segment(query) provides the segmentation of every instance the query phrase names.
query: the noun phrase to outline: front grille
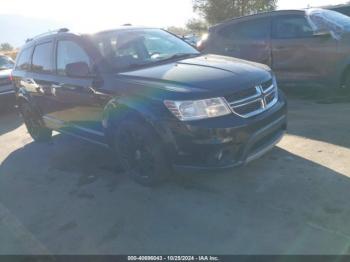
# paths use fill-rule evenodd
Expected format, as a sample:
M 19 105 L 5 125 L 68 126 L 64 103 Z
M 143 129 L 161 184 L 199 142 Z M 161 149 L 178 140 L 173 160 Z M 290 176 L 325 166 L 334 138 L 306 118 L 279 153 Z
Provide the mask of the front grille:
M 250 102 L 251 103 L 236 106 L 235 108 L 235 112 L 240 115 L 246 115 L 254 111 L 258 110 L 262 107 L 261 100 L 262 99 L 258 99 L 258 100 Z
M 263 112 L 272 107 L 276 103 L 278 99 L 277 88 L 274 84 L 273 80 L 271 79 L 264 82 L 259 85 L 240 91 L 236 92 L 231 95 L 225 97 L 233 112 L 242 117 L 246 118 L 254 116 Z
M 234 101 L 245 99 L 247 97 L 253 96 L 257 93 L 256 92 L 255 88 L 247 88 L 249 89 L 245 89 L 228 96 L 226 98 L 227 101 Z
M 261 85 L 262 88 L 265 92 L 268 91 L 269 87 L 270 89 L 272 85 L 273 87 L 273 81 L 271 78 L 270 80 L 263 82 Z
M 269 93 L 269 94 L 265 96 L 265 100 L 267 105 L 271 103 L 272 103 L 276 96 L 276 92 L 273 92 Z

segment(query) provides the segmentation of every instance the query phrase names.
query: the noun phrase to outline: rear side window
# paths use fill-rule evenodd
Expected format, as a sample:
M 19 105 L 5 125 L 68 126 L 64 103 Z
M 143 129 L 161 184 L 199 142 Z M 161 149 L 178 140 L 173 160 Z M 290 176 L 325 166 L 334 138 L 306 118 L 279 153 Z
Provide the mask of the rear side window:
M 294 16 L 284 16 L 274 18 L 273 22 L 273 26 L 272 33 L 273 37 L 279 39 L 304 38 L 309 37 L 313 35 L 313 30 L 305 16 L 298 16 L 292 15 Z
M 63 40 L 58 42 L 57 53 L 57 74 L 62 75 L 66 75 L 66 71 L 65 70 L 67 65 L 73 63 L 81 62 L 85 62 L 86 64 L 90 65 L 90 61 L 89 57 L 83 48 L 80 46 L 75 42 L 68 40 Z
M 49 73 L 53 72 L 52 63 L 52 49 L 53 45 L 52 42 L 47 42 L 49 43 L 45 43 L 37 45 L 34 50 L 32 61 L 32 69 L 34 72 L 45 73 Z
M 270 22 L 270 18 L 260 18 L 262 19 L 257 19 L 244 22 L 236 23 L 228 25 L 220 30 L 219 34 L 223 37 L 228 39 L 237 40 L 253 40 L 268 39 L 270 36 L 270 30 L 271 26 Z
M 16 64 L 16 69 L 23 70 L 30 70 L 30 60 L 32 52 L 32 48 L 28 48 L 23 50 L 22 51 L 20 54 Z

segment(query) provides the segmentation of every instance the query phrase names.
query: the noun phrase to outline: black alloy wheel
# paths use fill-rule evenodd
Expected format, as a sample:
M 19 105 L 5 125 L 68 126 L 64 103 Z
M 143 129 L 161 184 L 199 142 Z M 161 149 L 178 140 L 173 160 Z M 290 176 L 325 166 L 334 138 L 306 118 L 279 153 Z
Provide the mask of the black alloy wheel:
M 20 104 L 20 111 L 22 115 L 25 124 L 29 133 L 35 142 L 46 142 L 50 140 L 52 136 L 52 130 L 49 129 L 45 127 L 40 117 L 34 111 L 29 104 L 25 102 Z
M 164 181 L 168 176 L 170 172 L 170 166 L 167 160 L 167 158 L 162 145 L 155 132 L 152 128 L 141 119 L 137 118 L 122 121 L 119 125 L 115 133 L 114 142 L 115 149 L 119 161 L 124 170 L 137 182 L 146 186 L 154 186 Z

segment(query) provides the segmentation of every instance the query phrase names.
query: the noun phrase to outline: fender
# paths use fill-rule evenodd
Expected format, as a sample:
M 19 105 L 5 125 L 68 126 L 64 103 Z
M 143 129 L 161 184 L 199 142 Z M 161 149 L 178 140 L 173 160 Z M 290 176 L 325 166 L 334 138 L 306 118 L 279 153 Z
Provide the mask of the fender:
M 153 126 L 156 121 L 157 123 L 157 115 L 150 109 L 155 106 L 152 103 L 150 99 L 146 99 L 143 97 L 138 97 L 114 97 L 108 102 L 104 108 L 103 113 L 102 123 L 104 128 L 107 128 L 111 126 L 113 122 L 117 122 L 123 119 L 126 111 L 130 112 L 131 111 L 138 115 L 147 122 Z
M 27 102 L 39 116 L 42 116 L 42 112 L 39 107 L 34 100 L 27 91 L 23 88 L 19 88 L 16 92 L 16 102 L 18 107 L 21 100 Z
M 122 121 L 130 111 L 141 117 L 144 121 L 152 126 L 155 131 L 160 137 L 164 143 L 168 145 L 173 149 L 176 145 L 175 140 L 171 132 L 164 126 L 160 120 L 162 111 L 156 103 L 152 102 L 152 100 L 145 97 L 137 96 L 130 97 L 116 97 L 111 99 L 106 105 L 103 112 L 102 124 L 105 130 L 107 141 L 110 141 L 111 134 L 110 131 L 117 125 L 118 121 Z

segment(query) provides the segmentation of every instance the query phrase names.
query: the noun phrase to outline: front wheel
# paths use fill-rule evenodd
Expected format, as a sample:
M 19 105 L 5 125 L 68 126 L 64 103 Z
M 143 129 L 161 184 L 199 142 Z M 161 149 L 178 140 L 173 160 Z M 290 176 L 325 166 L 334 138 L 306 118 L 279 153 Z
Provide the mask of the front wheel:
M 40 117 L 32 108 L 27 102 L 24 102 L 19 105 L 21 113 L 29 134 L 30 134 L 34 141 L 39 142 L 46 142 L 50 140 L 52 136 L 52 130 L 49 129 L 45 127 Z
M 125 171 L 130 175 L 132 179 L 141 184 L 147 186 L 154 186 L 164 181 L 169 175 L 171 171 L 165 152 L 164 147 L 152 127 L 139 118 L 135 118 L 133 119 L 126 119 L 119 123 L 114 133 L 113 145 L 119 162 Z

